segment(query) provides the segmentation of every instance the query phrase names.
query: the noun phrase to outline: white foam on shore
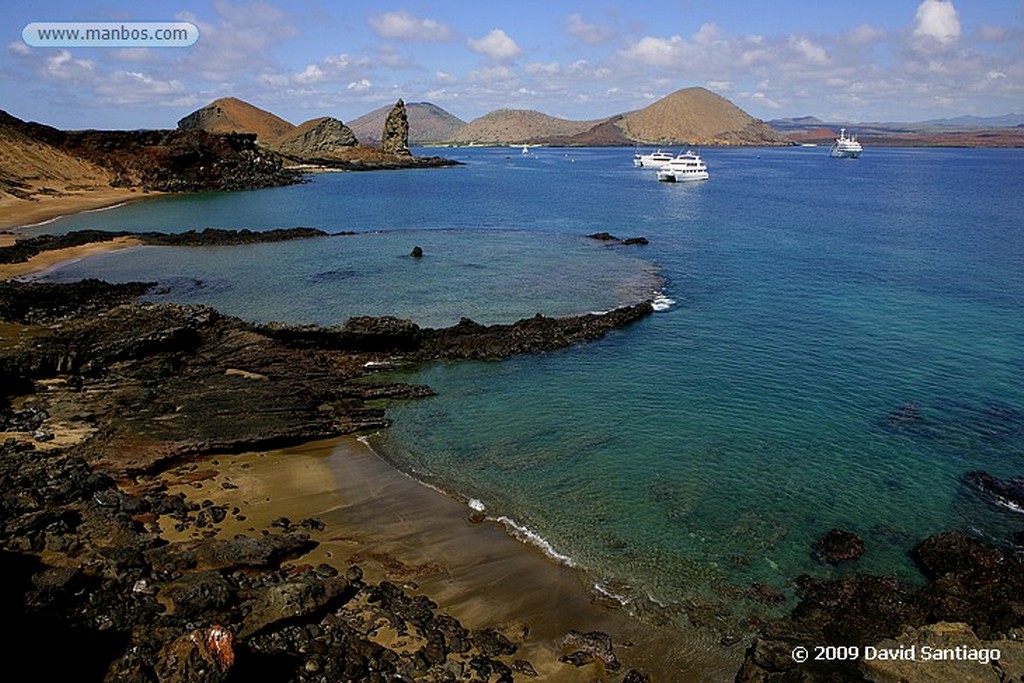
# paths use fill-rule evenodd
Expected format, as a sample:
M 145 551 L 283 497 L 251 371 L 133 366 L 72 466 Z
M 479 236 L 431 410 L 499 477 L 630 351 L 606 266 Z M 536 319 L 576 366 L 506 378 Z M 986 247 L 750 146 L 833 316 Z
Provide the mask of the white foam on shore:
M 101 207 L 93 209 L 84 210 L 80 213 L 93 213 L 106 211 L 118 208 L 126 205 L 129 203 L 126 201 L 122 202 L 108 206 Z
M 1001 496 L 993 494 L 993 497 L 997 505 L 1004 507 L 1018 513 L 1024 513 L 1024 508 L 1012 501 Z
M 593 584 L 594 590 L 600 594 L 617 602 L 621 605 L 626 607 L 630 602 L 630 600 L 624 596 L 613 592 L 599 582 Z
M 525 526 L 504 515 L 496 518 L 488 518 L 503 525 L 509 535 L 521 542 L 537 547 L 550 559 L 570 567 L 578 567 L 577 563 L 569 556 L 559 552 L 543 537 Z M 415 475 L 415 469 L 412 474 L 396 467 L 397 471 L 426 487 L 450 498 L 463 499 L 470 508 L 483 513 L 486 509 L 483 502 L 475 498 L 455 495 Z M 364 445 L 379 458 L 383 457 L 373 447 L 370 441 L 370 435 L 356 436 L 356 440 Z
M 545 539 L 535 532 L 506 516 L 502 516 L 494 520 L 504 525 L 509 534 L 521 541 L 535 546 L 551 559 L 570 567 L 577 567 L 576 562 L 570 557 L 559 552 Z
M 652 307 L 654 311 L 658 312 L 666 310 L 678 302 L 675 300 L 670 298 L 661 292 L 655 292 L 654 297 L 652 300 Z

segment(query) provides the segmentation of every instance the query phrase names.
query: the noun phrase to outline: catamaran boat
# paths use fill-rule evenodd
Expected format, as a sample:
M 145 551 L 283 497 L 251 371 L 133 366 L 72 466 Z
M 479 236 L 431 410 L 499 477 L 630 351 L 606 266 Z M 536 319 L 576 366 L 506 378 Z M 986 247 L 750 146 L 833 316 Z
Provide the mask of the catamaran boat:
M 673 155 L 669 152 L 659 149 L 652 153 L 642 155 L 638 153 L 634 155 L 634 166 L 639 167 L 648 167 L 661 168 L 673 160 Z
M 709 174 L 706 164 L 696 152 L 689 150 L 679 154 L 657 172 L 657 180 L 665 182 L 683 182 L 709 179 Z
M 862 145 L 857 141 L 855 136 L 846 137 L 845 128 L 841 128 L 840 136 L 836 138 L 830 152 L 830 157 L 837 158 L 858 158 L 862 151 Z

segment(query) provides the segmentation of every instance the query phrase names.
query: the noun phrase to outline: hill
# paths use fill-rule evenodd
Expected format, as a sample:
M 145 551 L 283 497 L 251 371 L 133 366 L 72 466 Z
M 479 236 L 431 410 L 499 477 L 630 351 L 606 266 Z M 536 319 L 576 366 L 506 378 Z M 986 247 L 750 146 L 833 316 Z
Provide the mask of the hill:
M 68 153 L 33 135 L 33 126 L 0 110 L 0 201 L 11 199 L 35 200 L 47 196 L 63 196 L 92 188 L 109 187 L 113 178 L 113 173 L 90 161 Z
M 474 120 L 448 140 L 455 144 L 502 144 L 547 143 L 553 138 L 568 138 L 585 132 L 604 121 L 572 121 L 551 116 L 532 110 L 510 109 L 499 109 Z
M 762 121 L 754 118 L 726 99 L 703 88 L 693 87 L 677 91 L 642 109 L 591 121 L 573 121 L 554 117 L 531 110 L 497 110 L 475 120 L 468 124 L 448 141 L 454 144 L 515 144 L 532 143 L 579 146 L 611 146 L 640 144 L 663 145 L 786 145 L 792 142 Z
M 789 144 L 789 140 L 762 121 L 754 118 L 725 98 L 701 87 L 692 87 L 679 90 L 640 110 L 625 114 L 617 125 L 629 139 L 642 143 L 655 144 L 735 145 L 754 144 Z
M 178 120 L 178 128 L 182 130 L 192 130 L 197 129 L 212 133 L 254 133 L 261 142 L 280 137 L 294 129 L 294 125 L 269 112 L 233 97 L 217 99 L 208 105 Z
M 467 123 L 442 108 L 428 102 L 406 103 L 409 126 L 409 142 L 412 146 L 448 141 Z M 372 111 L 353 120 L 348 124 L 358 139 L 367 144 L 379 144 L 385 121 L 392 108 L 388 105 Z

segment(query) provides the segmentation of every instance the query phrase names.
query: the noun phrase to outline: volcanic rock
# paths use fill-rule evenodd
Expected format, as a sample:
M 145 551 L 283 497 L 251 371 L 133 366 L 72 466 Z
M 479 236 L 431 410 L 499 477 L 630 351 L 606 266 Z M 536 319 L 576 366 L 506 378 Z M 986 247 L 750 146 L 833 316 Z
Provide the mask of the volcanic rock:
M 830 564 L 836 564 L 855 560 L 861 557 L 865 551 L 863 538 L 854 533 L 833 528 L 822 537 L 816 541 L 813 547 L 813 554 L 818 561 Z
M 339 151 L 348 149 L 359 144 L 352 130 L 337 119 L 329 117 L 322 117 L 308 121 L 279 137 L 272 140 L 270 144 L 277 151 L 286 156 L 299 159 L 328 157 Z
M 399 99 L 387 117 L 381 139 L 381 149 L 383 153 L 404 156 L 411 156 L 409 149 L 409 127 L 407 114 L 403 100 Z

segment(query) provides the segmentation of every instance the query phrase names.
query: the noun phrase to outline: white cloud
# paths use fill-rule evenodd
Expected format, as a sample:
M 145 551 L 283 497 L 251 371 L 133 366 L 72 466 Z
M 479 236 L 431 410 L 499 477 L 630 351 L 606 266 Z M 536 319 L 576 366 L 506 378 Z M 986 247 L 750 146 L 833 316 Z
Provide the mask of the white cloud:
M 645 36 L 632 45 L 621 51 L 622 55 L 630 59 L 635 60 L 649 66 L 668 67 L 677 63 L 686 47 L 686 43 L 682 37 L 675 35 L 669 38 L 660 38 Z
M 809 63 L 821 65 L 828 63 L 828 57 L 825 49 L 811 41 L 810 39 L 804 36 L 790 36 L 789 45 Z
M 32 48 L 22 41 L 19 40 L 10 42 L 7 46 L 7 50 L 13 54 L 20 55 L 26 55 L 31 54 Z
M 846 35 L 847 41 L 854 45 L 863 45 L 878 42 L 884 39 L 887 34 L 885 29 L 873 27 L 870 24 L 864 23 L 849 31 Z
M 433 19 L 416 17 L 404 11 L 398 11 L 370 17 L 368 21 L 371 27 L 378 36 L 391 39 L 415 40 L 433 42 L 447 42 L 455 39 L 455 33 L 450 27 Z
M 942 46 L 946 46 L 956 42 L 960 35 L 961 27 L 958 13 L 951 0 L 922 0 L 916 12 L 916 19 L 913 33 L 915 37 L 936 43 Z
M 74 59 L 68 50 L 62 49 L 56 54 L 45 59 L 41 71 L 43 76 L 52 80 L 67 81 L 80 81 L 84 79 L 91 79 L 95 72 L 95 65 L 93 61 Z
M 515 74 L 509 67 L 502 65 L 486 67 L 470 72 L 469 77 L 469 81 L 490 84 L 515 80 Z
M 502 29 L 495 28 L 482 38 L 478 39 L 468 39 L 467 44 L 471 50 L 484 54 L 497 61 L 503 61 L 511 59 L 521 54 L 522 50 L 511 37 L 506 34 Z
M 351 81 L 354 76 L 362 76 L 365 71 L 369 69 L 369 60 L 364 57 L 355 57 L 344 53 L 336 55 L 330 55 L 324 58 L 320 62 L 307 65 L 302 72 L 293 75 L 292 80 L 297 83 L 308 84 L 327 82 L 340 82 Z
M 370 89 L 372 87 L 372 83 L 366 78 L 359 79 L 361 80 L 351 82 L 348 84 L 347 89 L 356 92 L 363 92 Z
M 566 31 L 571 35 L 588 44 L 598 44 L 606 42 L 613 36 L 612 29 L 595 24 L 589 24 L 584 21 L 582 15 L 578 13 L 574 13 L 567 16 L 566 27 Z

